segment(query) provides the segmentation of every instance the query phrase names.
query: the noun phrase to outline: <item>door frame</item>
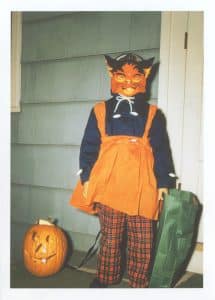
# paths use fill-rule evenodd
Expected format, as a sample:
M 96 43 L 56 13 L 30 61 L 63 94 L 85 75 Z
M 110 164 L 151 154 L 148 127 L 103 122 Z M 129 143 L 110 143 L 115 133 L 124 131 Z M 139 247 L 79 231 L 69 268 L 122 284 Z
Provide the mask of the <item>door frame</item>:
M 201 121 L 199 125 L 199 118 L 202 119 L 202 92 L 203 84 L 201 80 L 204 75 L 198 73 L 203 72 L 203 43 L 203 12 L 174 11 L 161 12 L 160 62 L 158 92 L 158 105 L 164 113 L 167 119 L 167 127 L 172 148 L 173 159 L 175 164 L 176 173 L 182 183 L 182 189 L 188 189 L 198 196 L 202 203 L 202 151 L 199 145 L 202 141 L 201 126 Z M 199 233 L 195 250 L 188 266 L 186 270 L 199 273 L 203 273 L 203 252 L 202 225 L 200 221 Z M 193 63 L 197 58 L 197 54 L 202 60 L 196 70 Z M 189 118 L 193 118 L 192 130 L 186 130 L 186 126 L 189 127 Z M 195 149 L 193 144 L 197 145 L 199 149 Z M 196 48 L 197 43 L 200 47 Z M 200 31 L 202 29 L 202 37 Z

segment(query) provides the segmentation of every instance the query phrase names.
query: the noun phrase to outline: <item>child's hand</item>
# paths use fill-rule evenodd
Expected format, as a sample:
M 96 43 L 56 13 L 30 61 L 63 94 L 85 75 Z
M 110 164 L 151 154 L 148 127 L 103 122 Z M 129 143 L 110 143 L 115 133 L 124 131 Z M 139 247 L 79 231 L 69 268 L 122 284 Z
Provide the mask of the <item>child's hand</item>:
M 83 186 L 83 196 L 86 200 L 87 196 L 89 183 L 89 182 L 90 181 L 86 181 Z
M 164 198 L 164 194 L 168 194 L 168 189 L 166 188 L 159 188 L 158 191 L 158 201 L 162 200 L 163 202 Z

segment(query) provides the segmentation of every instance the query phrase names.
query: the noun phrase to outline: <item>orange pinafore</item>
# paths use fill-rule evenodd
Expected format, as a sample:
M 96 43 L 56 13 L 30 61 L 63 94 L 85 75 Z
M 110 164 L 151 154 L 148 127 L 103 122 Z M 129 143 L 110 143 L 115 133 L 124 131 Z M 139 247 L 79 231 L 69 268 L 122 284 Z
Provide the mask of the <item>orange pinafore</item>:
M 159 213 L 159 202 L 157 198 L 157 184 L 153 169 L 154 163 L 154 159 L 152 149 L 149 142 L 148 136 L 151 125 L 157 109 L 157 107 L 150 104 L 148 116 L 143 136 L 141 137 L 121 135 L 108 136 L 105 131 L 105 102 L 101 102 L 95 105 L 94 110 L 97 119 L 97 123 L 101 136 L 101 142 L 99 155 L 91 171 L 89 179 L 89 186 L 86 200 L 82 195 L 83 188 L 80 179 L 70 199 L 70 204 L 80 209 L 89 213 L 96 213 L 95 203 L 98 202 L 129 215 L 139 215 L 151 219 L 157 220 Z

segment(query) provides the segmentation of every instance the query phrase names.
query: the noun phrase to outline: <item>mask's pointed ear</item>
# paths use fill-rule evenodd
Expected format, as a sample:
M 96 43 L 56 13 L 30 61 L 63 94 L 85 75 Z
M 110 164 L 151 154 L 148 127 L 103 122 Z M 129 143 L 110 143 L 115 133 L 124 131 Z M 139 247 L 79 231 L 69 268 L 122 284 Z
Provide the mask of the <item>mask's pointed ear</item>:
M 154 57 L 151 58 L 147 60 L 143 60 L 141 63 L 141 65 L 144 71 L 145 78 L 147 79 L 150 74 L 151 70 L 153 65 Z
M 107 69 L 110 77 L 111 77 L 113 76 L 112 71 L 113 69 L 116 65 L 116 60 L 107 55 L 103 55 L 105 56 L 106 63 L 107 65 Z
M 150 74 L 152 67 L 147 67 L 149 68 L 144 68 L 144 73 L 146 80 Z

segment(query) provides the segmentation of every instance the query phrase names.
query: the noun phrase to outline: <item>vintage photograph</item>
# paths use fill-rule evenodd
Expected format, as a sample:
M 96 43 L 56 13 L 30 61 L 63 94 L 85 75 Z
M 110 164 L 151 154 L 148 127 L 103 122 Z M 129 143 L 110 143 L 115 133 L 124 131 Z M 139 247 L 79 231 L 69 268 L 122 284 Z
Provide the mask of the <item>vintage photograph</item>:
M 203 288 L 204 273 L 203 268 L 203 212 L 204 208 L 203 189 L 203 90 L 204 56 L 203 49 L 204 11 L 147 11 L 15 11 L 11 11 L 11 155 L 10 236 L 10 288 L 90 288 L 120 289 L 131 288 L 146 289 L 163 288 L 173 289 L 188 288 Z

